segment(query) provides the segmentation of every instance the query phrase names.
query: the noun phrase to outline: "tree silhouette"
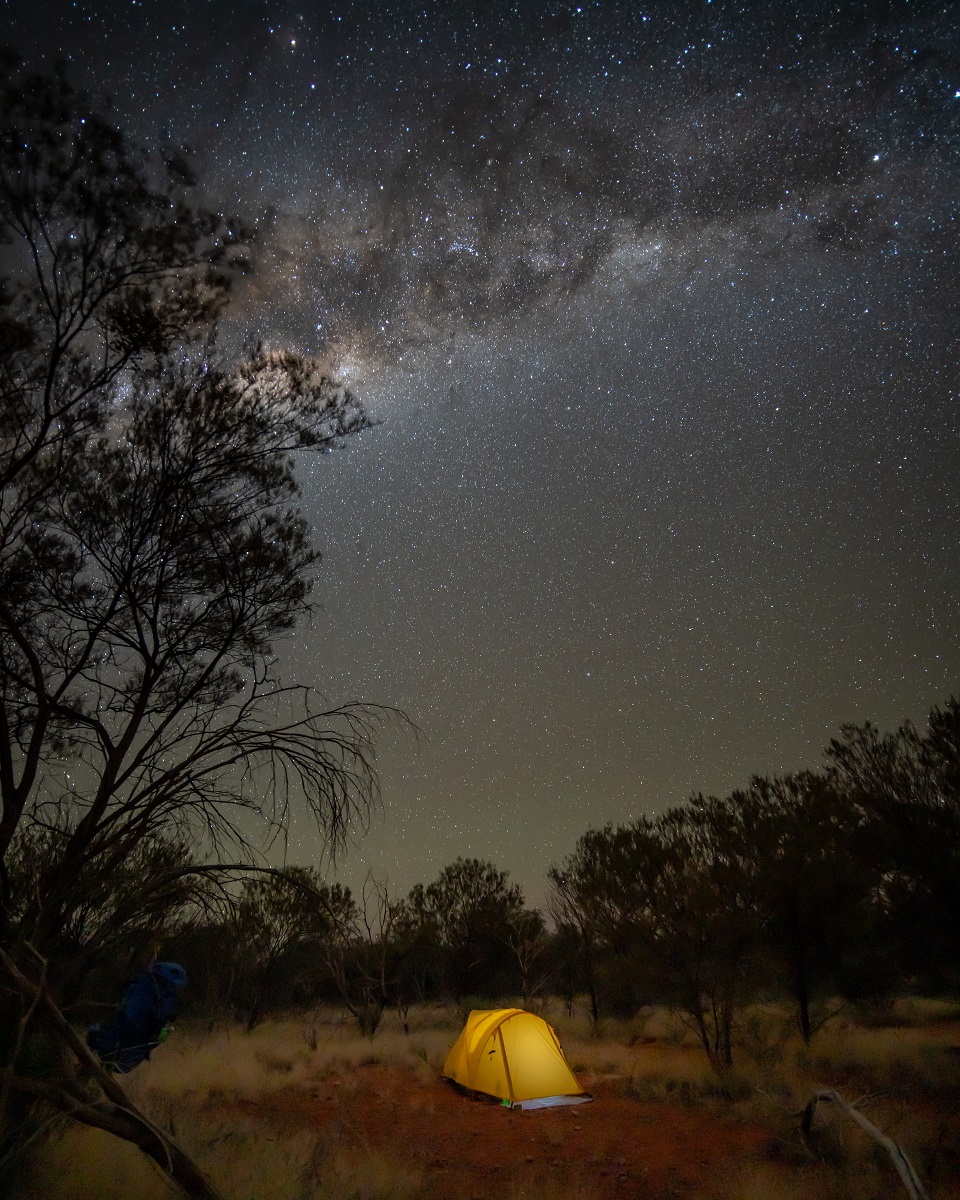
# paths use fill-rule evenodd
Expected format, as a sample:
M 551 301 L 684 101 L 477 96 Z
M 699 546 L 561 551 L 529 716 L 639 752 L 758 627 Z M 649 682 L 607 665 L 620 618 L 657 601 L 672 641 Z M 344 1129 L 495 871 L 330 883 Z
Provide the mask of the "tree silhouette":
M 386 882 L 369 875 L 364 883 L 359 904 L 352 903 L 343 920 L 338 925 L 335 936 L 326 940 L 324 946 L 325 961 L 338 993 L 364 1035 L 373 1039 L 387 1006 L 395 1006 L 408 1031 L 407 1018 L 411 996 L 406 968 L 408 961 L 418 948 L 418 928 L 408 900 L 391 898 Z
M 691 1023 L 714 1069 L 721 1073 L 732 1064 L 732 1029 L 735 1012 L 745 998 L 756 940 L 756 919 L 748 903 L 742 866 L 732 853 L 737 811 L 716 800 L 694 797 L 689 804 L 670 809 L 658 818 L 642 818 L 628 825 L 587 832 L 580 840 L 575 853 L 551 873 L 554 914 L 565 925 L 583 930 L 581 940 L 596 962 L 598 989 L 620 984 L 623 973 L 643 982 Z
M 283 967 L 297 956 L 297 950 L 308 950 L 316 957 L 329 945 L 338 942 L 355 917 L 356 908 L 349 890 L 338 884 L 327 885 L 316 869 L 289 867 L 278 873 L 246 879 L 238 902 L 231 909 L 225 931 L 230 941 L 230 952 L 236 975 L 243 980 L 239 1010 L 249 1032 L 281 1004 L 290 1002 L 290 988 L 282 986 Z
M 550 887 L 548 907 L 564 945 L 576 948 L 583 982 L 587 990 L 591 1018 L 595 1025 L 600 1017 L 600 1001 L 598 987 L 598 956 L 610 942 L 611 933 L 615 937 L 623 932 L 627 923 L 620 905 L 634 893 L 628 882 L 633 878 L 634 869 L 622 861 L 623 839 L 620 831 L 608 826 L 601 830 L 587 831 L 578 841 L 575 851 L 558 866 L 550 867 L 548 874 Z
M 445 868 L 434 882 L 425 887 L 418 883 L 411 891 L 409 901 L 422 938 L 434 949 L 449 993 L 459 1002 L 476 985 L 487 985 L 499 952 L 510 943 L 511 932 L 524 910 L 524 897 L 519 885 L 508 884 L 508 872 L 499 871 L 492 863 L 461 857 Z
M 87 967 L 109 948 L 104 922 L 84 920 L 139 863 L 144 892 L 179 894 L 196 865 L 145 852 L 146 845 L 181 844 L 211 856 L 207 875 L 224 855 L 249 860 L 258 839 L 283 830 L 291 803 L 306 808 L 333 847 L 376 797 L 372 736 L 378 711 L 359 704 L 325 711 L 308 687 L 284 685 L 278 675 L 273 644 L 310 611 L 310 582 L 317 558 L 298 507 L 292 452 L 328 450 L 369 424 L 360 405 L 299 356 L 253 349 L 231 361 L 219 353 L 214 332 L 234 275 L 246 266 L 243 227 L 192 202 L 192 177 L 181 158 L 138 151 L 61 78 L 18 76 L 0 96 L 0 234 L 4 241 L 0 320 L 0 948 L 6 985 L 0 993 L 0 1128 L 9 1144 L 39 1091 L 26 1066 L 31 1038 L 57 1040 L 57 1085 L 43 1097 L 85 1120 L 128 1136 L 131 1124 L 88 1092 L 91 1064 L 67 1053 L 55 1013 L 76 994 L 78 948 Z M 164 1149 L 134 1121 L 133 1137 L 163 1164 Z M 14 873 L 32 856 L 30 891 L 15 890 Z M 114 905 L 113 933 L 123 926 L 123 906 Z
M 804 1041 L 808 1044 L 814 1031 L 812 1005 L 838 978 L 850 956 L 867 954 L 865 939 L 872 926 L 871 902 L 881 871 L 869 852 L 871 837 L 862 814 L 823 775 L 805 772 L 780 778 L 755 778 L 748 789 L 732 793 L 729 801 L 739 812 L 740 849 L 747 892 L 762 931 L 761 940 L 777 992 L 785 992 L 796 1005 L 797 1023 Z
M 923 731 L 907 721 L 892 733 L 883 733 L 871 724 L 842 726 L 840 737 L 832 740 L 827 751 L 827 775 L 832 784 L 865 814 L 869 835 L 869 851 L 884 870 L 878 897 L 886 915 L 887 930 L 903 973 L 916 972 L 934 984 L 955 983 L 960 962 L 960 700 L 952 696 L 942 708 L 934 708 Z

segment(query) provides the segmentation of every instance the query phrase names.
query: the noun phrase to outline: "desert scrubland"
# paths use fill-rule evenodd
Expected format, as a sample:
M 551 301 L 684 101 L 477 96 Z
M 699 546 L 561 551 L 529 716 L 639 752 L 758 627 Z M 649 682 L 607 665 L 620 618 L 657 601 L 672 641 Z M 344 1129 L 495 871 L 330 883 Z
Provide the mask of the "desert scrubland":
M 771 1005 L 746 1009 L 737 1032 L 737 1068 L 719 1076 L 684 1023 L 666 1009 L 647 1008 L 631 1021 L 600 1020 L 546 1005 L 542 1013 L 557 1029 L 570 1065 L 595 1100 L 589 1105 L 525 1113 L 504 1110 L 496 1102 L 463 1094 L 439 1077 L 444 1058 L 459 1030 L 464 1010 L 430 1005 L 410 1011 L 405 1034 L 397 1016 L 386 1016 L 375 1038 L 361 1036 L 349 1016 L 330 1008 L 266 1022 L 252 1030 L 184 1025 L 125 1081 L 132 1097 L 191 1154 L 229 1200 L 501 1200 L 535 1200 L 688 1197 L 692 1200 L 870 1200 L 907 1194 L 886 1151 L 831 1104 L 818 1104 L 809 1136 L 801 1131 L 800 1113 L 817 1088 L 834 1088 L 903 1149 L 931 1199 L 960 1198 L 960 1006 L 911 997 L 874 1012 L 845 1006 L 804 1045 L 787 1010 Z M 47 1128 L 19 1179 L 22 1200 L 155 1200 L 175 1194 L 155 1166 L 134 1148 L 96 1131 L 65 1123 Z

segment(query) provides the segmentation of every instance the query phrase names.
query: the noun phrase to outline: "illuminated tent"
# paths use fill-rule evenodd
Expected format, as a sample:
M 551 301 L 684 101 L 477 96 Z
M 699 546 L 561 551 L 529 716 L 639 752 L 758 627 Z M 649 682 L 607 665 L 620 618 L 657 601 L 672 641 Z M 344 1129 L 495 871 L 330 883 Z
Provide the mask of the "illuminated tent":
M 524 1109 L 582 1103 L 592 1099 L 581 1088 L 566 1062 L 555 1031 L 542 1018 L 520 1009 L 472 1010 L 462 1032 L 450 1051 L 443 1067 L 443 1076 L 466 1088 L 498 1097 L 507 1105 Z

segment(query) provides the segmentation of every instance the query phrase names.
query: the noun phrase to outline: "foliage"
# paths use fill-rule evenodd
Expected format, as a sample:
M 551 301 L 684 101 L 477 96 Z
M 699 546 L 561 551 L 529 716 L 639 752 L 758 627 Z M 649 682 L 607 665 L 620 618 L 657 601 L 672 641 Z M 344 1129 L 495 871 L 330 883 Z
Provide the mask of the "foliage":
M 932 988 L 955 987 L 960 941 L 960 703 L 952 698 L 943 709 L 934 709 L 924 732 L 908 724 L 887 735 L 870 726 L 847 726 L 828 749 L 826 770 L 774 778 L 759 778 L 724 798 L 699 796 L 656 817 L 584 833 L 572 854 L 550 870 L 550 904 L 559 944 L 577 953 L 578 971 L 564 973 L 586 989 L 595 1023 L 602 1011 L 627 1017 L 646 1002 L 667 1000 L 692 1024 L 713 1066 L 722 1073 L 732 1065 L 733 1035 L 739 1009 L 759 995 L 791 998 L 803 1040 L 809 1043 L 817 1027 L 816 1005 L 830 996 L 888 995 L 918 975 Z
M 405 1022 L 412 998 L 411 981 L 407 965 L 418 944 L 418 932 L 410 905 L 406 900 L 391 898 L 386 883 L 369 876 L 364 885 L 360 905 L 354 904 L 334 932 L 324 943 L 326 963 L 339 995 L 365 1036 L 373 1038 L 388 1007 L 395 1007 Z
M 126 938 L 127 951 L 168 926 L 218 864 L 192 862 L 186 852 L 250 860 L 259 839 L 282 831 L 292 801 L 306 807 L 333 847 L 376 797 L 372 738 L 377 712 L 362 705 L 324 712 L 309 689 L 281 683 L 273 644 L 308 614 L 316 553 L 298 506 L 293 451 L 326 451 L 369 424 L 360 405 L 302 357 L 255 348 L 230 361 L 218 351 L 215 321 L 227 302 L 232 277 L 247 266 L 244 225 L 197 205 L 193 178 L 181 155 L 141 152 L 62 79 L 12 73 L 0 95 L 0 237 L 6 244 L 0 306 L 0 939 L 9 985 L 0 994 L 0 1136 L 17 1126 L 34 1084 L 19 1072 L 35 1028 L 78 994 L 83 976 Z M 66 1106 L 101 1121 L 66 1055 L 60 1067 Z
M 419 883 L 410 891 L 409 902 L 422 940 L 434 953 L 438 971 L 447 991 L 459 1002 L 467 995 L 488 992 L 498 958 L 505 944 L 509 944 L 510 931 L 522 917 L 525 902 L 520 887 L 508 883 L 508 873 L 498 870 L 492 863 L 461 857 L 444 869 L 435 881 L 425 887 Z
M 626 962 L 630 976 L 669 999 L 691 1019 L 712 1062 L 719 1068 L 730 1064 L 732 1015 L 743 990 L 745 969 L 755 932 L 752 917 L 737 895 L 742 880 L 719 850 L 719 838 L 730 830 L 717 803 L 698 798 L 688 807 L 672 809 L 656 820 L 642 819 L 628 826 L 594 831 L 582 838 L 576 853 L 552 874 L 556 896 L 561 893 L 578 929 L 590 928 L 594 958 L 599 951 L 607 971 L 596 973 L 596 979 L 617 977 L 620 973 L 610 971 L 610 962 Z M 650 997 L 621 995 L 616 1008 L 634 1010 Z
M 55 969 L 54 988 L 61 997 L 76 996 L 88 975 L 107 965 L 116 990 L 123 980 L 134 976 L 145 961 L 155 957 L 156 947 L 176 934 L 204 898 L 202 886 L 188 873 L 194 861 L 187 846 L 174 840 L 148 837 L 132 848 L 131 853 L 108 874 L 89 875 L 75 903 L 67 911 L 59 936 L 58 953 L 47 969 Z M 48 864 L 57 851 L 57 841 L 36 827 L 17 841 L 9 861 L 13 923 L 18 923 L 29 908 L 42 904 Z
M 885 866 L 877 897 L 884 915 L 887 935 L 902 967 L 940 986 L 957 986 L 960 960 L 960 700 L 952 696 L 943 708 L 932 709 L 925 731 L 907 722 L 891 733 L 881 733 L 873 724 L 843 726 L 840 737 L 831 741 L 827 754 L 827 778 L 862 810 L 874 856 Z
M 233 1006 L 244 1009 L 247 1030 L 251 1029 L 271 1013 L 290 1004 L 290 982 L 285 989 L 280 984 L 284 966 L 292 967 L 295 978 L 311 969 L 303 964 L 304 958 L 317 960 L 328 945 L 339 938 L 341 929 L 355 919 L 356 907 L 349 890 L 338 884 L 327 885 L 316 869 L 289 867 L 282 872 L 244 881 L 239 901 L 230 907 L 225 931 L 235 969 L 232 973 L 239 995 L 235 996 Z
M 601 927 L 608 924 L 603 911 L 609 893 L 606 848 L 608 830 L 588 832 L 581 836 L 573 853 L 559 866 L 550 867 L 548 874 L 550 889 L 548 907 L 557 930 L 558 941 L 568 952 L 563 958 L 569 962 L 568 955 L 576 955 L 578 970 L 566 970 L 568 1006 L 572 1008 L 573 989 L 581 980 L 588 994 L 591 1018 L 596 1026 L 600 1014 L 596 963 Z
M 870 833 L 859 809 L 823 776 L 810 772 L 779 778 L 754 778 L 748 790 L 735 792 L 730 799 L 740 813 L 741 856 L 750 866 L 749 902 L 758 916 L 767 973 L 773 977 L 778 991 L 788 994 L 796 1005 L 797 1021 L 804 1042 L 809 1043 L 814 1031 L 813 1005 L 849 976 L 851 960 L 866 958 L 876 945 L 875 914 L 872 902 L 879 879 L 878 863 L 868 852 Z

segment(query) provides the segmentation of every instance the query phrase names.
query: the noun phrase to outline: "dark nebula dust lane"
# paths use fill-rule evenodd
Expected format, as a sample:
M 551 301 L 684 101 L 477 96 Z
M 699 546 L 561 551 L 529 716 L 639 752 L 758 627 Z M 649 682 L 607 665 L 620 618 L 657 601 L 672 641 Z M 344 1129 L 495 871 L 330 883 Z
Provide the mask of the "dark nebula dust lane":
M 257 220 L 259 267 L 238 294 L 228 331 L 313 352 L 364 399 L 382 424 L 340 453 L 303 465 L 304 501 L 323 555 L 316 620 L 281 651 L 294 674 L 333 700 L 364 698 L 404 707 L 422 730 L 419 745 L 388 731 L 381 751 L 385 813 L 340 869 L 349 881 L 371 868 L 405 889 L 461 854 L 493 858 L 540 900 L 545 872 L 586 829 L 743 784 L 750 775 L 812 766 L 841 721 L 920 719 L 959 687 L 958 231 L 959 5 L 694 3 L 468 4 L 7 3 L 7 41 L 37 67 L 63 58 L 73 79 L 113 102 L 117 121 L 144 141 L 191 145 L 209 196 Z M 305 825 L 295 827 L 290 856 L 309 863 L 319 850 Z

